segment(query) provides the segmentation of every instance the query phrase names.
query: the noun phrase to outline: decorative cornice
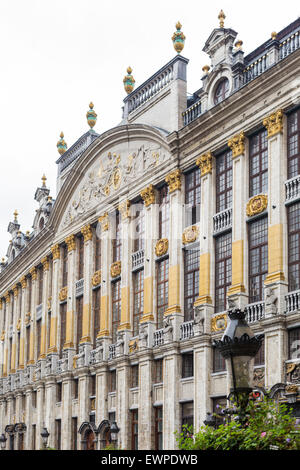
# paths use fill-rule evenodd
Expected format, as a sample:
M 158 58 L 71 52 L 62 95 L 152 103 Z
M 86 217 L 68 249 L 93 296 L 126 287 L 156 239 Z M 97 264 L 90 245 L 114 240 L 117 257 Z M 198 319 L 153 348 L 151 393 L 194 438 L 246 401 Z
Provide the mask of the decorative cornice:
M 65 239 L 65 243 L 67 244 L 68 252 L 70 252 L 76 249 L 76 245 L 75 238 L 74 234 L 73 234 L 69 236 Z
M 152 184 L 142 190 L 140 194 L 142 198 L 144 201 L 146 207 L 147 207 L 152 204 L 155 203 L 155 194 L 154 187 Z
M 81 230 L 81 234 L 82 233 L 84 237 L 84 241 L 86 242 L 90 240 L 92 240 L 93 234 L 92 229 L 90 224 L 86 224 Z
M 249 217 L 256 215 L 262 212 L 267 208 L 268 202 L 268 196 L 264 194 L 260 194 L 253 197 L 248 201 L 246 208 L 246 215 Z
M 245 137 L 244 132 L 240 132 L 242 133 L 236 135 L 228 141 L 228 145 L 229 147 L 232 151 L 232 158 L 235 158 L 245 153 Z
M 43 266 L 43 271 L 46 272 L 49 270 L 49 260 L 47 256 L 43 258 L 42 257 L 41 262 Z
M 20 280 L 21 285 L 22 289 L 25 289 L 27 286 L 27 279 L 25 275 L 21 277 Z
M 34 267 L 30 269 L 30 274 L 33 281 L 37 279 L 37 271 L 36 267 Z
M 269 138 L 283 131 L 283 111 L 280 109 L 270 115 L 263 120 L 263 126 L 265 126 L 268 132 L 268 138 Z
M 168 239 L 164 238 L 159 240 L 158 240 L 155 247 L 155 252 L 156 256 L 162 256 L 168 252 L 168 250 L 169 244 Z
M 198 237 L 199 231 L 197 226 L 190 226 L 185 229 L 182 235 L 182 243 L 185 244 L 191 243 L 195 241 Z
M 101 270 L 97 270 L 99 271 L 96 271 L 93 275 L 91 280 L 92 284 L 94 287 L 98 286 L 101 282 Z
M 175 170 L 168 175 L 166 176 L 165 180 L 167 183 L 169 187 L 169 192 L 171 193 L 177 190 L 180 190 L 181 188 L 181 171 L 178 169 Z
M 119 276 L 121 273 L 121 261 L 117 261 L 113 263 L 112 264 L 110 269 L 111 277 L 114 277 L 112 278 Z
M 59 293 L 59 301 L 63 302 L 64 301 L 67 299 L 68 289 L 68 287 L 66 286 L 62 288 Z
M 126 200 L 119 204 L 118 209 L 121 215 L 123 221 L 130 217 L 130 206 L 131 204 L 129 200 Z
M 108 231 L 109 227 L 109 222 L 108 213 L 106 212 L 101 216 L 100 216 L 98 220 L 101 225 L 102 232 L 103 231 Z
M 209 152 L 207 153 L 202 155 L 197 159 L 196 163 L 199 167 L 201 172 L 201 176 L 203 176 L 212 172 L 212 160 L 213 156 L 211 152 Z
M 53 260 L 61 259 L 60 258 L 60 248 L 59 244 L 58 244 L 51 246 L 51 251 L 53 256 Z

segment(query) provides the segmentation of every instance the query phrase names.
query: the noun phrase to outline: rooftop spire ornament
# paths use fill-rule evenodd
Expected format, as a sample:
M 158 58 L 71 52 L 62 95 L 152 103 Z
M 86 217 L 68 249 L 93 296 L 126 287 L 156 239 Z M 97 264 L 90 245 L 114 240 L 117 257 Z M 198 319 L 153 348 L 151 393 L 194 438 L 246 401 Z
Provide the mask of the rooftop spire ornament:
M 90 101 L 89 108 L 90 108 L 88 112 L 87 110 L 86 116 L 88 124 L 89 125 L 91 129 L 95 126 L 97 119 L 97 115 L 93 108 L 94 108 L 94 104 L 91 102 Z
M 45 187 L 46 187 L 46 182 L 47 178 L 46 177 L 44 173 L 41 179 L 42 181 L 42 186 Z
M 223 11 L 224 10 L 221 10 L 218 16 L 220 27 L 220 28 L 224 28 L 224 21 L 226 17 Z
M 125 76 L 123 80 L 125 92 L 126 91 L 128 95 L 129 94 L 133 91 L 134 87 L 135 81 L 132 75 L 132 68 L 129 66 L 127 69 L 127 74 L 129 74 Z
M 62 155 L 64 154 L 67 149 L 67 145 L 64 139 L 64 135 L 62 131 L 60 135 L 60 140 L 57 142 L 57 146 L 59 154 Z
M 173 34 L 172 39 L 174 48 L 178 54 L 183 50 L 186 37 L 185 36 L 182 32 L 181 30 L 182 26 L 180 22 L 178 21 L 175 26 L 177 31 Z
M 17 218 L 19 214 L 18 213 L 16 209 L 13 214 L 14 216 L 14 221 L 17 222 Z

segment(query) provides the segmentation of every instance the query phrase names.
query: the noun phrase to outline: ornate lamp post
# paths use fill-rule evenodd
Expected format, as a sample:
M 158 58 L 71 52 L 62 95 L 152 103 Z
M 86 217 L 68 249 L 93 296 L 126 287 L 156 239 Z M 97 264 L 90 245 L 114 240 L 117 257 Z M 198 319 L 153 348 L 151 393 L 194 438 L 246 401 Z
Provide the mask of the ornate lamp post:
M 0 442 L 1 450 L 4 450 L 6 446 L 6 443 L 7 439 L 3 433 L 2 433 L 0 437 Z
M 225 358 L 227 370 L 229 371 L 231 382 L 231 386 L 230 395 L 234 396 L 239 409 L 239 419 L 242 423 L 245 419 L 245 410 L 247 406 L 250 392 L 252 391 L 254 358 L 261 346 L 263 335 L 255 336 L 252 330 L 245 320 L 245 312 L 239 309 L 235 309 L 228 312 L 229 322 L 221 341 L 214 341 L 215 346 L 219 349 L 221 355 Z
M 45 449 L 47 448 L 48 438 L 50 434 L 49 433 L 46 427 L 44 426 L 41 433 L 42 440 L 43 444 L 43 448 Z
M 111 437 L 111 441 L 112 441 L 114 447 L 116 447 L 117 443 L 118 435 L 120 429 L 118 427 L 116 421 L 113 421 L 110 428 Z

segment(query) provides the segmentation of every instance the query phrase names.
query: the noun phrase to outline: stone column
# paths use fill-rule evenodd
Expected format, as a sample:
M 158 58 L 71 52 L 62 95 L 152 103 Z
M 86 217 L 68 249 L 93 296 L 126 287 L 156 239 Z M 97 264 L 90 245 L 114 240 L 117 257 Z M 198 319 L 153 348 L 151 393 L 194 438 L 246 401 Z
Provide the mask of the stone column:
M 246 237 L 245 208 L 247 199 L 246 169 L 245 154 L 245 137 L 243 131 L 228 141 L 228 146 L 232 149 L 233 169 L 233 179 L 232 232 L 232 282 L 227 294 L 242 310 L 248 302 L 248 297 L 245 293 L 245 279 L 246 275 L 245 270 L 244 256 L 245 250 L 244 241 Z
M 199 432 L 208 411 L 212 412 L 210 396 L 210 375 L 212 368 L 211 363 L 212 359 L 210 340 L 209 335 L 205 335 L 200 338 L 197 344 L 194 348 L 194 427 L 196 432 Z
M 129 423 L 129 388 L 130 366 L 127 359 L 120 359 L 117 365 L 117 380 L 116 403 L 116 421 L 120 430 L 118 434 L 118 446 L 122 449 L 128 449 L 130 444 Z
M 66 340 L 63 346 L 64 349 L 74 349 L 74 324 L 75 320 L 74 316 L 75 306 L 75 280 L 76 258 L 76 244 L 74 235 L 71 235 L 66 238 L 65 243 L 67 244 L 68 252 L 68 279 L 67 292 L 63 295 L 67 297 L 67 303 L 66 326 Z M 62 290 L 60 296 L 60 300 L 62 300 Z
M 83 303 L 83 308 L 82 331 L 82 337 L 80 341 L 81 344 L 87 344 L 91 345 L 91 302 L 92 288 L 91 279 L 93 272 L 93 250 L 92 233 L 92 229 L 90 225 L 86 225 L 81 231 L 84 237 L 84 280 Z
M 181 190 L 181 171 L 178 168 L 169 174 L 165 179 L 169 187 L 170 201 L 169 254 L 169 273 L 168 296 L 168 308 L 163 315 L 172 317 L 173 335 L 173 340 L 178 340 L 180 335 L 180 325 L 183 320 L 183 301 L 181 297 L 182 289 L 181 290 L 182 281 L 181 277 L 182 273 L 181 267 L 182 251 L 183 214 L 183 203 L 184 205 L 183 193 Z
M 25 322 L 26 308 L 28 291 L 27 290 L 27 280 L 26 276 L 23 276 L 20 280 L 22 291 L 22 296 L 20 324 L 20 340 L 19 361 L 19 369 L 24 369 L 25 363 L 25 341 L 26 329 Z
M 41 381 L 37 385 L 37 403 L 36 418 L 37 416 L 36 423 L 36 436 L 37 442 L 36 446 L 37 450 L 42 449 L 43 445 L 41 437 L 41 431 L 45 420 L 44 411 L 45 413 L 44 400 L 44 396 L 45 392 L 44 385 Z
M 103 364 L 97 367 L 96 376 L 96 383 L 97 381 L 96 389 L 97 390 L 96 397 L 96 424 L 99 424 L 108 417 L 108 403 L 105 398 L 108 394 L 108 379 L 107 366 Z
M 32 447 L 32 410 L 31 412 L 32 404 L 32 386 L 26 386 L 25 390 L 26 398 L 25 406 L 26 424 L 27 429 L 24 438 L 24 448 L 29 451 Z
M 71 439 L 72 435 L 71 429 L 72 431 L 72 376 L 70 372 L 62 374 L 62 433 L 61 438 L 62 450 L 70 450 L 72 447 Z
M 83 367 L 78 370 L 78 428 L 85 421 L 89 421 L 89 371 L 87 367 Z
M 29 359 L 28 364 L 32 366 L 35 362 L 35 333 L 36 329 L 35 320 L 36 316 L 37 296 L 37 272 L 35 267 L 33 267 L 30 271 L 31 276 L 32 280 L 31 306 L 31 319 L 30 338 Z
M 55 434 L 55 422 L 56 400 L 56 381 L 54 375 L 45 377 L 45 420 L 44 418 L 46 428 L 48 429 L 49 434 L 48 446 L 54 448 L 55 448 L 56 437 Z M 62 417 L 63 419 L 63 414 Z
M 153 364 L 151 351 L 149 350 L 139 352 L 139 397 L 138 401 L 139 405 L 138 418 L 138 426 L 139 430 L 138 435 L 138 448 L 141 450 L 150 450 L 152 447 L 153 410 L 152 395 L 152 366 Z
M 19 294 L 17 285 L 13 285 L 13 293 L 14 299 L 12 315 L 12 320 L 11 324 L 13 327 L 12 345 L 11 356 L 10 370 L 13 375 L 16 371 L 16 351 L 17 331 L 16 327 L 18 315 L 18 296 Z
M 103 359 L 106 360 L 108 356 L 108 345 L 111 341 L 110 336 L 110 327 L 109 304 L 109 264 L 111 257 L 111 239 L 109 217 L 107 212 L 98 219 L 101 229 L 101 264 L 102 262 L 101 271 L 101 289 L 100 322 L 100 330 L 97 336 L 97 343 L 98 345 L 98 340 L 103 342 L 104 351 L 103 352 Z
M 179 389 L 178 382 L 180 375 L 180 363 L 181 359 L 179 351 L 171 345 L 164 349 L 164 360 L 163 365 L 164 375 L 163 398 L 163 450 L 171 450 L 176 448 L 176 439 L 174 432 L 179 429 L 180 425 Z
M 265 341 L 265 387 L 269 389 L 276 384 L 285 382 L 285 370 L 284 363 L 287 358 L 287 335 L 285 323 L 286 319 L 284 314 L 266 318 L 261 322 L 264 331 Z

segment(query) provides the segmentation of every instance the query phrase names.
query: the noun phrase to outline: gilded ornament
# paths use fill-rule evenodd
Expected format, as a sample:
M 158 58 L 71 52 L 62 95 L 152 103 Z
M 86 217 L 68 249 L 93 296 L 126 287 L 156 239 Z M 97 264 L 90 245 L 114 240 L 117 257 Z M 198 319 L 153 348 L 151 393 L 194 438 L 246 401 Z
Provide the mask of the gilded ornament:
M 47 300 L 47 310 L 50 311 L 51 309 L 52 300 L 52 296 L 50 296 Z
M 59 244 L 57 244 L 51 247 L 51 251 L 53 256 L 53 260 L 61 259 L 60 258 L 60 248 Z
M 226 17 L 222 9 L 221 10 L 218 16 L 220 28 L 224 28 L 224 21 Z
M 209 65 L 206 65 L 202 67 L 202 70 L 205 76 L 206 75 L 209 73 L 210 67 Z
M 207 153 L 202 155 L 197 159 L 196 163 L 199 167 L 201 172 L 201 176 L 203 176 L 212 172 L 212 153 L 210 152 Z
M 32 280 L 36 280 L 37 278 L 37 272 L 36 267 L 34 267 L 30 269 L 30 272 Z
M 285 389 L 285 393 L 289 393 L 294 394 L 298 393 L 298 386 L 293 384 L 288 384 L 290 385 L 287 385 Z
M 232 151 L 232 158 L 235 158 L 245 153 L 245 137 L 244 132 L 240 132 L 242 133 L 236 135 L 228 141 L 228 145 L 229 147 Z
M 20 281 L 22 289 L 25 289 L 27 286 L 27 279 L 25 275 L 21 277 Z
M 62 131 L 61 133 L 60 135 L 60 139 L 57 143 L 57 148 L 60 155 L 63 155 L 67 149 L 67 145 L 64 139 L 64 135 Z
M 130 205 L 131 205 L 129 200 L 125 200 L 127 201 L 123 201 L 118 207 L 118 209 L 122 217 L 122 220 L 124 220 L 130 217 Z
M 277 38 L 277 34 L 275 31 L 271 33 L 271 36 L 272 40 L 276 40 Z
M 197 226 L 190 226 L 184 230 L 182 237 L 182 243 L 185 244 L 191 243 L 195 241 L 198 237 L 198 235 L 199 231 Z
M 5 331 L 3 330 L 1 334 L 0 340 L 3 341 L 4 341 L 5 337 Z
M 8 290 L 4 295 L 6 303 L 7 304 L 11 303 L 10 302 L 10 293 Z
M 286 373 L 289 374 L 294 371 L 297 365 L 293 363 L 291 363 L 287 364 L 287 366 Z
M 67 248 L 69 252 L 74 250 L 76 249 L 76 245 L 75 236 L 73 235 L 68 236 L 65 240 L 66 245 L 67 243 Z
M 138 350 L 139 342 L 139 341 L 135 339 L 130 341 L 128 347 L 129 345 L 129 354 L 131 354 Z
M 177 190 L 180 190 L 181 188 L 181 171 L 178 169 L 166 176 L 165 180 L 167 183 L 169 187 L 169 192 L 171 193 Z
M 264 194 L 260 194 L 262 195 L 257 195 L 251 198 L 248 202 L 246 208 L 246 213 L 248 217 L 258 214 L 262 212 L 267 208 L 268 202 L 268 196 Z
M 91 129 L 95 126 L 97 119 L 97 115 L 93 108 L 94 108 L 94 104 L 91 102 L 90 101 L 89 108 L 90 108 L 88 112 L 87 110 L 86 116 L 88 124 L 89 125 Z
M 91 400 L 91 407 L 90 405 L 91 411 L 95 411 L 96 407 L 96 400 L 97 399 L 93 398 Z
M 113 184 L 113 186 L 115 190 L 119 188 L 121 184 L 122 174 L 120 168 L 116 168 L 112 176 Z
M 124 88 L 127 94 L 129 94 L 133 91 L 134 87 L 135 81 L 132 75 L 132 69 L 133 68 L 129 67 L 127 69 L 127 75 L 123 78 Z
M 68 291 L 68 287 L 66 286 L 62 288 L 59 293 L 59 301 L 62 302 L 66 300 L 67 298 Z
M 88 224 L 81 229 L 81 233 L 82 233 L 84 237 L 84 241 L 86 242 L 90 240 L 92 240 L 93 235 L 91 226 Z
M 92 277 L 92 284 L 94 287 L 99 285 L 101 282 L 101 270 L 99 270 L 95 272 Z
M 211 328 L 212 332 L 217 332 L 221 331 L 225 329 L 227 325 L 227 315 L 225 314 L 215 315 L 211 320 Z
M 155 249 L 156 256 L 160 257 L 161 256 L 165 255 L 168 251 L 168 248 L 169 244 L 168 239 L 164 238 L 159 240 L 158 240 L 156 244 Z
M 241 40 L 237 40 L 235 43 L 235 47 L 240 50 L 242 49 L 243 41 Z
M 13 289 L 13 294 L 16 299 L 18 296 L 18 288 L 17 284 L 15 284 L 12 289 Z
M 17 322 L 16 327 L 17 331 L 20 331 L 21 327 L 21 318 L 19 318 Z
M 141 196 L 144 201 L 146 207 L 147 207 L 152 204 L 155 203 L 155 195 L 154 186 L 151 184 L 143 190 L 140 192 Z
M 283 131 L 283 112 L 281 109 L 273 113 L 263 120 L 263 126 L 265 126 L 267 130 L 268 134 L 268 138 L 269 138 Z
M 16 209 L 13 214 L 14 216 L 14 222 L 17 222 L 18 221 L 17 218 L 19 214 L 18 213 Z
M 41 179 L 42 181 L 42 186 L 45 187 L 46 187 L 46 182 L 47 178 L 46 177 L 44 173 Z
M 108 231 L 109 227 L 109 222 L 108 213 L 106 212 L 105 211 L 104 215 L 100 216 L 98 220 L 101 225 L 102 232 L 103 231 Z
M 25 325 L 28 325 L 30 321 L 31 317 L 31 313 L 29 311 L 26 315 L 25 313 Z
M 186 37 L 185 36 L 182 32 L 181 30 L 182 26 L 180 22 L 177 22 L 176 27 L 176 31 L 171 38 L 173 43 L 174 48 L 178 54 L 183 50 Z
M 43 258 L 42 258 L 41 262 L 43 266 L 43 271 L 46 272 L 49 270 L 49 260 L 47 256 Z
M 117 261 L 113 263 L 112 264 L 110 269 L 111 277 L 114 277 L 112 278 L 119 276 L 121 273 L 121 261 Z

